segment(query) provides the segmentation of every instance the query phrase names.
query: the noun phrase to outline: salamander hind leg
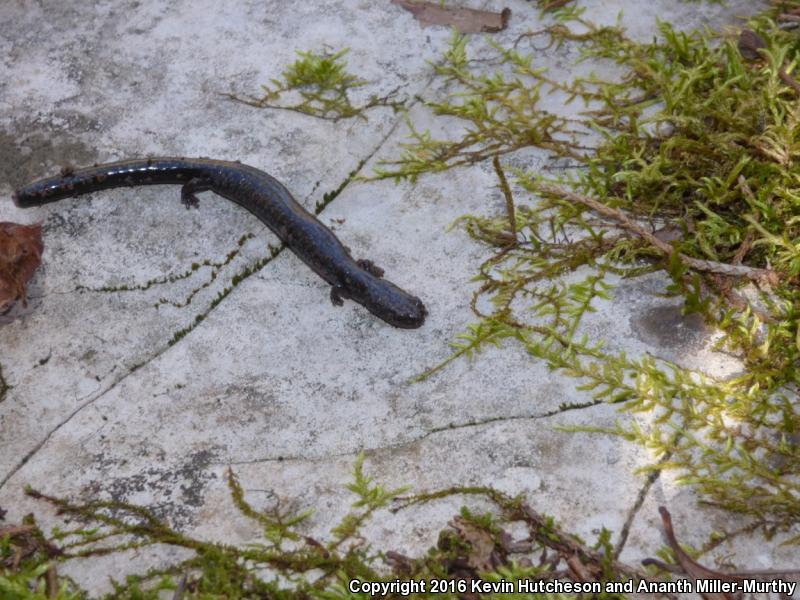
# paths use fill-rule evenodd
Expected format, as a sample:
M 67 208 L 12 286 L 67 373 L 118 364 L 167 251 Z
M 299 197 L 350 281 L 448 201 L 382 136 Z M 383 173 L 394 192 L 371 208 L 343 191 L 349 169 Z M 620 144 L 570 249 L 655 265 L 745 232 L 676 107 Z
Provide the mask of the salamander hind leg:
M 367 259 L 361 259 L 356 261 L 359 267 L 376 277 L 381 278 L 384 274 L 384 270 L 380 267 L 376 265 L 371 261 Z
M 188 209 L 193 207 L 195 208 L 199 208 L 199 200 L 196 195 L 196 193 L 210 190 L 211 186 L 209 184 L 198 178 L 192 178 L 183 185 L 181 189 L 181 203 Z

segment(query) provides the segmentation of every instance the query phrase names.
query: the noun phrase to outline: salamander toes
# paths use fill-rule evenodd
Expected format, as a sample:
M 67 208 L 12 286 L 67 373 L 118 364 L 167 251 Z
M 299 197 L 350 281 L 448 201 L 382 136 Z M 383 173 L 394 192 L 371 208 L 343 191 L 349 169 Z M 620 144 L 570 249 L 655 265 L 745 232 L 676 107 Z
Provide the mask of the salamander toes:
M 379 278 L 383 277 L 385 271 L 370 260 L 366 259 L 359 259 L 357 262 L 358 266 L 369 273 Z

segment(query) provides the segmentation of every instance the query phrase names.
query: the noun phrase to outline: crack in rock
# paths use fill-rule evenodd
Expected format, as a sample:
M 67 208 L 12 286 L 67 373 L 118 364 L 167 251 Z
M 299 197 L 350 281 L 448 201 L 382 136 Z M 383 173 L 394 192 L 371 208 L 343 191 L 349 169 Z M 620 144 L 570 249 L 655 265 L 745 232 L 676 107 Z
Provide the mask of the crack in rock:
M 570 411 L 590 408 L 605 403 L 601 400 L 595 400 L 582 404 L 563 405 L 556 409 L 537 415 L 518 415 L 503 417 L 495 417 L 479 421 L 473 421 L 461 424 L 454 424 L 432 428 L 423 434 L 411 440 L 381 447 L 362 450 L 366 455 L 375 454 L 383 451 L 400 449 L 411 446 L 439 433 L 461 429 L 490 425 L 494 423 L 521 420 L 535 420 L 547 418 Z M 351 451 L 339 453 L 327 453 L 323 456 L 282 455 L 273 457 L 217 462 L 210 464 L 231 466 L 277 462 L 318 462 L 355 455 L 359 451 Z
M 76 408 L 46 434 L 0 481 L 0 491 L 6 485 L 61 428 L 67 424 L 85 408 L 90 406 L 110 392 L 135 372 L 154 361 L 175 345 L 189 333 L 212 312 L 229 294 L 240 283 L 251 275 L 259 272 L 281 254 L 286 247 L 282 245 L 279 249 L 266 258 L 264 264 L 250 272 L 245 271 L 244 276 L 234 276 L 235 283 L 215 301 L 203 312 L 198 313 L 190 325 L 181 331 L 183 335 L 177 338 L 172 338 L 161 348 L 143 361 L 130 368 L 127 373 L 121 376 L 105 390 Z M 359 162 L 356 170 L 349 174 L 336 190 L 335 196 L 329 198 L 327 202 L 320 205 L 317 214 L 321 213 L 353 180 L 364 166 L 383 146 L 403 120 L 402 116 L 397 118 L 386 133 L 367 156 Z M 431 85 L 433 78 L 433 74 L 424 87 L 423 91 Z
M 533 420 L 547 418 L 575 410 L 580 410 L 593 407 L 604 402 L 601 400 L 594 400 L 584 403 L 562 405 L 555 409 L 539 414 L 531 415 L 500 416 L 458 424 L 453 424 L 433 428 L 419 440 L 432 434 L 450 430 L 454 430 L 473 427 L 477 427 L 498 422 L 518 420 Z
M 640 490 L 632 507 L 628 512 L 623 526 L 620 531 L 619 538 L 614 548 L 614 558 L 618 559 L 622 552 L 628 539 L 633 523 L 646 499 L 652 487 L 660 477 L 661 473 L 661 469 L 656 469 L 649 474 L 646 479 L 644 484 Z M 658 462 L 658 464 L 663 464 L 672 458 L 672 452 L 667 452 Z

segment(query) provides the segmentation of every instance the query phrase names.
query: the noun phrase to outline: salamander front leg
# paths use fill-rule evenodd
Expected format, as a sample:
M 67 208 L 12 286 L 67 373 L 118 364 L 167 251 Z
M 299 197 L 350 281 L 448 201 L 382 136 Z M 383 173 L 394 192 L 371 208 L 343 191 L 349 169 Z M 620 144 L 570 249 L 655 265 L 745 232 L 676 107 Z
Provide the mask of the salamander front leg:
M 196 193 L 207 191 L 211 189 L 210 185 L 198 178 L 192 178 L 183 185 L 181 189 L 181 203 L 188 209 L 192 207 L 197 208 L 199 207 L 199 200 L 196 196 Z
M 343 287 L 336 285 L 332 285 L 330 293 L 330 297 L 331 301 L 334 306 L 341 306 L 345 303 L 343 299 L 349 297 Z

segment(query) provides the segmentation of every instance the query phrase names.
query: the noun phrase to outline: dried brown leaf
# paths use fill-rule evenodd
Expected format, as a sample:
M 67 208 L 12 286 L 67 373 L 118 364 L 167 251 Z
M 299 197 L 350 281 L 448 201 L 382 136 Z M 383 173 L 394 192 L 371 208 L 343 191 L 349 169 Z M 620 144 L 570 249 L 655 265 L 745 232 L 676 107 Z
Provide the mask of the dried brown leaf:
M 391 2 L 412 13 L 417 21 L 423 26 L 441 25 L 455 27 L 461 34 L 474 33 L 495 33 L 505 29 L 512 12 L 509 8 L 504 8 L 500 13 L 460 7 L 446 7 L 429 2 L 409 0 L 392 0 Z
M 758 34 L 752 30 L 748 29 L 743 29 L 740 34 L 738 41 L 738 47 L 741 54 L 746 60 L 757 60 L 762 58 L 761 51 L 767 47 L 765 40 Z
M 456 531 L 460 537 L 470 545 L 470 552 L 466 558 L 468 566 L 476 572 L 488 571 L 502 563 L 495 549 L 495 541 L 491 533 L 460 517 L 455 517 L 450 524 Z
M 7 222 L 0 222 L 0 314 L 8 312 L 17 302 L 26 303 L 26 285 L 41 262 L 43 247 L 41 224 L 23 225 Z
M 389 551 L 384 555 L 387 562 L 393 569 L 397 573 L 407 576 L 411 575 L 413 572 L 413 559 L 398 552 L 393 551 Z

